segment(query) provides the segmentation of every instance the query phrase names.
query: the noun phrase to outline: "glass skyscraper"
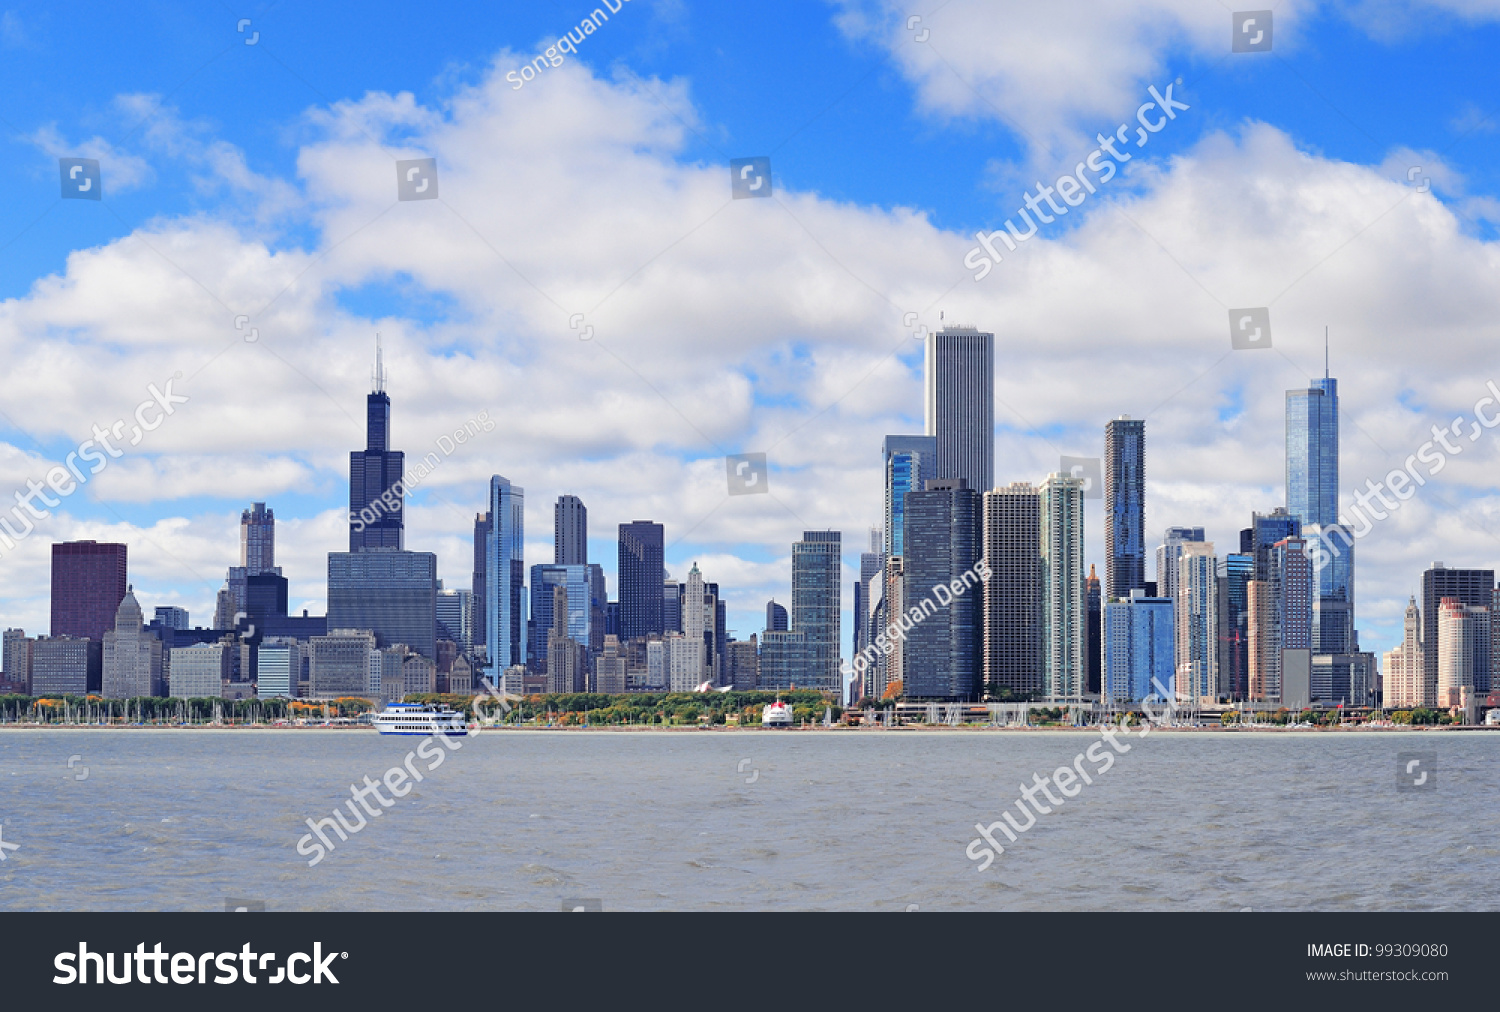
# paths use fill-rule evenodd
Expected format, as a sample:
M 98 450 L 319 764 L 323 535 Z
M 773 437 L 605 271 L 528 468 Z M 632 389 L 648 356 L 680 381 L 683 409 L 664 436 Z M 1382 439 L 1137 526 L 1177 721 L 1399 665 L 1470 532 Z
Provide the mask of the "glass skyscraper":
M 983 553 L 981 496 L 961 479 L 936 479 L 907 495 L 905 575 L 909 591 L 907 609 L 920 608 L 925 617 L 911 629 L 904 647 L 904 694 L 913 699 L 974 700 L 982 691 L 983 623 L 983 588 L 972 572 Z M 934 588 L 963 581 L 966 573 L 973 584 L 959 597 L 950 591 L 934 597 Z
M 328 604 L 327 625 L 330 630 L 368 630 L 375 635 L 378 647 L 385 648 L 399 643 L 430 660 L 436 660 L 436 636 L 437 565 L 435 553 L 397 551 L 391 549 L 328 554 Z
M 664 525 L 647 520 L 619 524 L 617 567 L 620 639 L 625 641 L 653 634 L 664 634 Z
M 1144 472 L 1145 468 L 1144 421 L 1123 416 L 1108 422 L 1105 431 L 1104 488 L 1105 505 L 1106 575 L 1104 591 L 1108 599 L 1126 598 L 1131 590 L 1145 587 L 1144 511 Z
M 486 534 L 485 623 L 488 662 L 496 685 L 507 668 L 527 663 L 527 646 L 524 555 L 524 490 L 499 474 L 491 478 L 489 508 L 490 528 Z
M 1137 703 L 1153 695 L 1175 697 L 1175 630 L 1174 601 L 1164 597 L 1148 597 L 1142 589 L 1136 588 L 1125 599 L 1104 603 L 1104 651 L 1103 696 L 1105 704 Z
M 385 496 L 392 486 L 404 478 L 404 452 L 390 449 L 390 397 L 384 390 L 385 377 L 378 342 L 373 390 L 367 397 L 367 445 L 364 451 L 352 451 L 350 457 L 349 552 L 358 552 L 368 548 L 404 549 L 404 496 Z
M 1286 391 L 1286 467 L 1287 511 L 1300 522 L 1302 535 L 1310 540 L 1321 537 L 1338 551 L 1326 550 L 1326 564 L 1313 575 L 1317 585 L 1313 603 L 1311 650 L 1316 654 L 1341 654 L 1354 651 L 1353 538 L 1330 531 L 1338 523 L 1339 457 L 1337 380 L 1326 376 L 1308 388 Z
M 792 630 L 805 638 L 807 664 L 805 680 L 799 678 L 797 686 L 828 691 L 842 691 L 840 667 L 840 591 L 842 578 L 841 533 L 837 531 L 805 531 L 802 539 L 792 545 Z
M 885 465 L 885 515 L 884 552 L 887 558 L 900 558 L 903 554 L 905 497 L 908 492 L 922 488 L 925 480 L 940 477 L 937 471 L 937 440 L 934 436 L 906 435 L 889 435 L 884 438 L 883 453 Z

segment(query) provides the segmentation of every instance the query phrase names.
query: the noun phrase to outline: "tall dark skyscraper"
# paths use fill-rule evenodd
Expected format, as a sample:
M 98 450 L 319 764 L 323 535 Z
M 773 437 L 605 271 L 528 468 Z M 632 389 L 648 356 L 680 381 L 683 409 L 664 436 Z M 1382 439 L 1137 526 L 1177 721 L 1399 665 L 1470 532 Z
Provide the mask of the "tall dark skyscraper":
M 127 591 L 127 546 L 123 544 L 78 541 L 52 544 L 51 561 L 50 635 L 102 640 L 103 634 L 114 628 L 116 613 Z
M 1104 492 L 1105 502 L 1106 576 L 1104 590 L 1110 600 L 1129 598 L 1131 590 L 1145 588 L 1144 509 L 1144 474 L 1145 470 L 1144 421 L 1123 416 L 1108 422 L 1105 429 Z
M 491 524 L 491 515 L 486 513 L 476 513 L 473 538 L 473 570 L 471 578 L 472 606 L 472 642 L 486 649 L 488 643 L 486 631 L 487 602 L 486 591 L 486 547 Z
M 911 590 L 906 605 L 921 608 L 925 617 L 909 631 L 903 667 L 905 695 L 917 699 L 973 700 L 982 692 L 983 616 L 983 590 L 973 571 L 983 552 L 980 495 L 961 479 L 946 478 L 927 481 L 924 488 L 906 494 L 906 576 Z M 951 596 L 946 605 L 933 587 L 950 587 L 955 580 L 962 581 L 967 573 L 973 585 L 961 596 Z
M 437 565 L 434 553 L 368 549 L 362 552 L 328 553 L 328 629 L 370 630 L 381 649 L 400 643 L 430 660 L 436 661 L 436 625 Z
M 242 512 L 240 532 L 241 538 L 240 565 L 245 568 L 247 576 L 255 576 L 263 573 L 278 572 L 275 563 L 275 512 L 267 508 L 265 502 L 258 502 Z
M 1221 693 L 1234 700 L 1248 700 L 1249 682 L 1249 584 L 1255 577 L 1255 557 L 1253 552 L 1227 553 L 1218 563 L 1219 676 Z
M 786 608 L 772 600 L 767 603 L 765 631 L 789 631 L 789 615 Z
M 923 473 L 923 478 L 963 478 L 970 488 L 981 495 L 992 487 L 994 459 L 994 334 L 957 324 L 927 335 L 925 356 L 925 403 L 926 435 L 936 437 L 936 474 Z
M 805 531 L 802 539 L 792 545 L 792 629 L 805 637 L 808 664 L 804 678 L 797 681 L 798 686 L 842 693 L 842 676 L 840 670 L 840 649 L 841 533 L 837 531 Z
M 664 579 L 664 525 L 647 520 L 619 524 L 617 570 L 621 639 L 628 640 L 654 633 L 660 635 L 664 630 L 663 601 Z
M 1102 689 L 1103 635 L 1103 610 L 1102 587 L 1092 563 L 1086 585 L 1087 619 L 1087 655 L 1085 661 L 1087 673 L 1087 692 L 1098 695 Z
M 562 495 L 557 500 L 554 510 L 554 565 L 583 565 L 587 563 L 587 510 L 580 499 L 573 495 Z
M 1425 699 L 1437 700 L 1439 661 L 1440 656 L 1439 631 L 1440 603 L 1445 598 L 1456 598 L 1462 605 L 1494 607 L 1495 570 L 1449 569 L 1441 562 L 1434 562 L 1431 568 L 1423 573 L 1421 608 L 1424 679 L 1426 686 Z M 1475 660 L 1476 690 L 1487 691 L 1492 687 L 1491 656 L 1487 656 Z
M 987 692 L 998 698 L 1017 699 L 1038 698 L 1043 688 L 1043 632 L 1041 519 L 1039 490 L 1028 483 L 1016 483 L 984 493 L 984 555 L 992 575 L 984 587 L 984 667 Z
M 367 396 L 367 445 L 364 451 L 352 451 L 350 457 L 350 552 L 358 552 L 370 548 L 404 549 L 404 496 L 383 497 L 404 475 L 404 453 L 390 449 L 390 399 L 384 388 L 385 376 L 377 337 L 377 353 L 372 392 Z M 366 520 L 372 513 L 375 518 Z

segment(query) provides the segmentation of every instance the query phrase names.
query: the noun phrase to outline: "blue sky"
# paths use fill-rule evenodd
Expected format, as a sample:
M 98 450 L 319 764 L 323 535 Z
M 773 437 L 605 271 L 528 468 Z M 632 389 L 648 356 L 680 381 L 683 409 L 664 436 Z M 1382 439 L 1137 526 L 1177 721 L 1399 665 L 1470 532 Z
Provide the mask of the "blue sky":
M 232 518 L 252 499 L 269 499 L 285 522 L 294 598 L 319 603 L 319 553 L 342 547 L 333 516 L 342 502 L 373 330 L 392 334 L 396 438 L 410 454 L 478 410 L 540 418 L 570 397 L 583 423 L 558 443 L 518 419 L 416 496 L 408 547 L 437 550 L 449 584 L 467 584 L 462 516 L 482 505 L 485 474 L 500 471 L 528 490 L 530 542 L 549 541 L 552 498 L 576 490 L 590 503 L 598 557 L 613 572 L 612 525 L 647 515 L 668 522 L 668 543 L 710 514 L 668 557 L 678 577 L 695 558 L 731 599 L 733 628 L 756 632 L 766 596 L 788 597 L 787 548 L 803 526 L 843 528 L 849 567 L 879 514 L 878 435 L 920 425 L 917 343 L 901 344 L 898 307 L 971 319 L 1001 336 L 996 477 L 1036 481 L 1059 452 L 1097 454 L 1104 420 L 1124 410 L 1147 415 L 1156 501 L 1147 526 L 1207 522 L 1226 549 L 1251 512 L 1280 502 L 1280 393 L 1314 369 L 1328 323 L 1345 401 L 1346 490 L 1484 384 L 1457 367 L 1490 349 L 1487 295 L 1469 305 L 1399 262 L 1401 249 L 1449 279 L 1448 258 L 1493 283 L 1500 135 L 1493 120 L 1500 10 L 1454 13 L 1441 4 L 1280 4 L 1272 53 L 1229 54 L 1229 9 L 1085 7 L 1050 24 L 1022 6 L 950 3 L 924 13 L 928 42 L 901 28 L 906 11 L 874 2 L 725 4 L 631 0 L 562 67 L 513 92 L 500 80 L 594 9 L 583 3 L 323 6 L 283 0 L 274 4 L 14 5 L 0 14 L 0 291 L 11 354 L 8 484 L 71 447 L 144 396 L 134 378 L 205 368 L 198 421 L 141 450 L 156 476 L 71 497 L 44 540 L 103 533 L 132 539 L 132 564 L 159 549 L 181 565 L 140 569 L 147 603 L 187 603 L 199 619 L 235 550 Z M 1026 188 L 1089 155 L 1095 134 L 1132 119 L 1148 88 L 1173 82 L 1190 109 L 1154 138 L 1135 166 L 979 286 L 959 266 L 973 234 L 1013 216 Z M 430 238 L 481 276 L 450 283 L 402 257 L 401 218 L 431 209 L 402 203 L 367 232 L 357 182 L 342 196 L 340 157 L 356 180 L 376 139 L 386 152 L 439 150 L 445 197 L 492 251 L 459 226 Z M 1448 564 L 1494 565 L 1490 478 L 1476 470 L 1409 514 Z M 769 225 L 770 202 L 746 201 L 642 231 L 635 211 L 665 218 L 732 157 L 769 154 L 788 220 Z M 1374 648 L 1387 647 L 1418 566 L 1392 528 L 1390 555 L 1372 540 L 1361 621 Z M 205 364 L 224 345 L 226 306 L 262 306 L 291 279 L 272 270 L 279 255 L 309 272 L 278 305 L 300 318 L 265 325 L 267 357 Z M 1262 305 L 1282 290 L 1276 362 L 1223 364 L 1222 305 Z M 573 306 L 603 305 L 598 341 L 637 375 L 584 347 L 492 255 L 497 247 L 552 293 L 577 284 Z M 773 501 L 723 500 L 721 455 L 771 444 Z M 45 561 L 18 552 L 2 605 L 33 628 L 45 613 Z M 104 201 L 59 200 L 56 158 L 103 149 Z M 735 270 L 695 270 L 710 237 L 771 277 L 784 268 L 805 280 L 746 293 Z M 1028 402 L 1041 377 L 1076 374 L 1126 351 L 1139 373 L 1110 372 Z M 66 292 L 93 259 L 121 280 L 77 313 Z M 1355 310 L 1361 291 L 1385 293 L 1434 330 L 1414 346 L 1376 298 Z M 132 321 L 128 294 L 162 284 L 153 309 L 185 330 L 154 340 L 155 316 Z M 1258 213 L 1195 196 L 1248 181 Z M 1383 219 L 1416 164 L 1434 186 Z M 278 445 L 255 413 L 268 411 L 309 436 Z M 1365 201 L 1348 226 L 1317 216 L 1354 191 Z M 510 233 L 483 223 L 533 205 L 547 214 Z M 1151 256 L 1145 290 L 1108 287 Z M 203 243 L 259 264 L 221 272 Z M 728 323 L 712 346 L 693 343 L 717 310 Z M 1129 252 L 1119 208 L 1150 237 Z M 1398 222 L 1417 204 L 1453 226 Z M 236 477 L 213 478 L 214 454 L 234 454 Z M 1422 353 L 1425 342 L 1459 341 L 1445 362 Z M 599 370 L 572 387 L 549 385 L 572 369 Z M 504 122 L 504 152 L 479 150 Z M 1426 249 L 1407 226 L 1452 245 Z M 1103 564 L 1094 522 L 1089 559 Z

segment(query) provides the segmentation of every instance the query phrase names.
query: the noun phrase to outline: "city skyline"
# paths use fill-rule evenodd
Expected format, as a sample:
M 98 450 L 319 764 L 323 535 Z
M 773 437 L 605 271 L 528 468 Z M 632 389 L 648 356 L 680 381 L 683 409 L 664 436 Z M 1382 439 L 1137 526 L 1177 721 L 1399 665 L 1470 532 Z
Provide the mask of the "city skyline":
M 234 524 L 246 503 L 266 501 L 278 512 L 278 561 L 292 585 L 292 611 L 325 609 L 326 554 L 347 531 L 344 461 L 361 434 L 370 337 L 379 330 L 403 407 L 391 437 L 413 460 L 435 449 L 443 461 L 406 504 L 405 528 L 435 554 L 446 585 L 461 587 L 488 476 L 500 472 L 530 491 L 526 564 L 550 559 L 548 508 L 564 492 L 588 504 L 598 558 L 614 590 L 612 531 L 642 516 L 666 526 L 666 567 L 681 580 L 694 559 L 725 588 L 731 630 L 755 633 L 766 598 L 790 599 L 790 546 L 806 530 L 843 530 L 843 587 L 858 576 L 859 532 L 876 522 L 883 435 L 923 432 L 921 349 L 909 332 L 963 319 L 995 335 L 994 484 L 1045 481 L 1059 455 L 1102 457 L 1100 426 L 1121 413 L 1147 421 L 1152 448 L 1145 507 L 1146 550 L 1167 525 L 1203 526 L 1222 554 L 1250 513 L 1284 503 L 1283 396 L 1323 374 L 1323 326 L 1341 374 L 1343 488 L 1380 478 L 1485 392 L 1467 368 L 1494 328 L 1483 267 L 1493 242 L 1484 156 L 1494 138 L 1465 112 L 1467 62 L 1417 63 L 1444 81 L 1432 125 L 1383 108 L 1407 69 L 1365 101 L 1313 67 L 1305 72 L 1335 105 L 1382 117 L 1375 148 L 1349 139 L 1338 115 L 1262 85 L 1263 65 L 1240 60 L 1211 78 L 1224 26 L 1186 14 L 1182 40 L 1147 42 L 1148 63 L 1112 77 L 1093 95 L 1063 88 L 1014 113 L 1060 154 L 1136 109 L 1145 90 L 1182 71 L 1184 111 L 1100 195 L 1044 230 L 976 285 L 959 266 L 976 228 L 993 229 L 1049 156 L 968 98 L 935 87 L 906 39 L 803 12 L 796 21 L 832 55 L 826 72 L 850 77 L 895 58 L 906 83 L 876 105 L 895 126 L 829 158 L 826 144 L 849 133 L 828 119 L 775 155 L 776 192 L 803 227 L 769 201 L 736 201 L 680 252 L 637 276 L 630 273 L 697 227 L 728 197 L 724 158 L 653 101 L 609 80 L 599 46 L 512 96 L 502 76 L 549 26 L 529 13 L 513 28 L 487 30 L 462 81 L 437 74 L 453 54 L 415 47 L 391 68 L 328 67 L 327 101 L 274 81 L 239 124 L 178 93 L 152 104 L 181 73 L 82 75 L 75 107 L 114 110 L 121 127 L 70 108 L 18 112 L 5 240 L 19 235 L 0 274 L 0 330 L 21 375 L 67 376 L 69 397 L 46 396 L 9 379 L 4 487 L 22 491 L 97 427 L 124 417 L 170 375 L 190 400 L 4 554 L 7 624 L 44 629 L 48 543 L 87 539 L 128 544 L 142 607 L 183 606 L 206 625 L 224 571 L 235 564 Z M 1500 546 L 1487 529 L 1497 448 L 1482 439 L 1359 546 L 1357 601 L 1364 650 L 1396 645 L 1407 600 L 1430 561 L 1492 569 Z M 792 126 L 743 107 L 683 51 L 658 65 L 633 46 L 659 14 L 608 26 L 642 71 L 693 81 L 671 97 L 716 123 L 736 123 L 730 156 L 775 148 Z M 351 137 L 356 120 L 369 136 L 438 161 L 443 200 L 396 203 L 387 154 Z M 600 242 L 517 247 L 515 236 L 538 234 L 530 210 L 496 198 L 501 180 L 535 191 L 612 195 L 534 211 Z M 56 197 L 58 151 L 99 155 L 107 206 L 68 200 L 22 236 Z M 1432 321 L 1397 268 L 1415 247 L 1466 296 L 1442 321 Z M 931 183 L 887 169 L 854 172 L 849 154 L 911 144 L 907 121 L 930 152 Z M 1269 304 L 1272 349 L 1230 356 L 1225 307 Z M 1278 47 L 1305 36 L 1379 48 L 1363 25 L 1278 13 Z M 724 499 L 724 455 L 765 451 L 771 494 Z M 1271 233 L 1244 226 L 1241 208 L 1256 191 L 1288 195 Z M 636 172 L 640 200 L 619 202 L 584 163 Z M 500 427 L 447 455 L 437 442 L 484 410 Z M 1084 561 L 1104 567 L 1102 514 L 1086 500 Z M 311 131 L 296 143 L 268 143 L 254 132 L 298 122 L 311 104 Z M 382 103 L 408 88 L 427 125 L 411 130 Z M 932 20 L 933 31 L 961 34 L 971 13 L 957 7 Z M 208 157 L 220 141 L 248 167 L 233 177 Z M 1007 96 L 1009 69 L 974 78 L 990 98 Z M 476 268 L 476 231 L 527 280 L 493 259 Z M 38 49 L 9 51 L 24 75 L 50 44 L 37 34 Z M 980 134 L 945 127 L 937 110 L 973 120 Z M 1117 202 L 1147 234 L 1120 234 Z M 596 129 L 598 121 L 620 122 L 627 140 Z M 979 67 L 974 54 L 953 51 L 960 69 Z M 845 593 L 843 652 L 854 628 Z M 650 229 L 625 224 L 644 207 Z

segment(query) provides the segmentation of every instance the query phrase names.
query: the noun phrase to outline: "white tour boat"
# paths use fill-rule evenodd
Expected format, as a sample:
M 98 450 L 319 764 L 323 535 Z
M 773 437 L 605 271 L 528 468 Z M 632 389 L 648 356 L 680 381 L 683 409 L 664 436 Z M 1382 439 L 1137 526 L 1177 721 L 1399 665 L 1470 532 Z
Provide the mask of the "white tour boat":
M 793 727 L 793 714 L 792 707 L 778 700 L 768 704 L 762 709 L 762 727 L 785 728 Z
M 446 706 L 438 707 L 431 704 L 390 703 L 384 711 L 374 717 L 374 726 L 382 735 L 423 735 L 440 734 L 456 737 L 467 735 L 468 729 L 462 712 L 453 710 Z

